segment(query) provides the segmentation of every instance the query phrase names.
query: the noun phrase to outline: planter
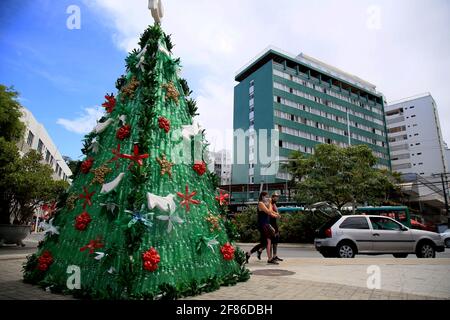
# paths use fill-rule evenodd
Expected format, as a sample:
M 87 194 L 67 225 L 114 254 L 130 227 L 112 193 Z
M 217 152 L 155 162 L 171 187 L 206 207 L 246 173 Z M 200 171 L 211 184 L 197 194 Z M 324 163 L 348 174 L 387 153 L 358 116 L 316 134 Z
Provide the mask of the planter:
M 4 244 L 15 244 L 19 246 L 25 246 L 23 240 L 30 234 L 31 230 L 31 226 L 23 225 L 16 225 L 0 224 L 0 247 Z

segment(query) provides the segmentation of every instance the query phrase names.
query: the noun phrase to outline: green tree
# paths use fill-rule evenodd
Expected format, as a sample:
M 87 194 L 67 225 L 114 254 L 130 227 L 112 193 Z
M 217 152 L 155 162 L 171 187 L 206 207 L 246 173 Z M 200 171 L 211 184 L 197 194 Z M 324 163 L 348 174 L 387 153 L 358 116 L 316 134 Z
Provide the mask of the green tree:
M 0 224 L 8 224 L 12 222 L 15 224 L 25 224 L 29 222 L 38 206 L 44 202 L 54 201 L 68 187 L 68 183 L 64 181 L 54 181 L 52 178 L 52 170 L 48 165 L 41 163 L 41 155 L 32 150 L 21 158 L 18 151 L 17 144 L 23 136 L 25 126 L 20 119 L 21 115 L 20 104 L 17 100 L 18 96 L 17 92 L 0 84 L 0 194 L 1 198 L 0 205 Z
M 7 141 L 12 142 L 16 142 L 23 137 L 23 134 L 25 127 L 23 123 L 20 120 L 21 115 L 20 104 L 17 100 L 18 98 L 18 94 L 13 88 L 9 88 L 1 84 L 0 85 L 0 136 L 4 138 Z
M 378 205 L 386 201 L 392 191 L 398 189 L 395 184 L 399 179 L 398 175 L 394 175 L 386 170 L 380 170 L 374 167 L 377 161 L 370 148 L 364 145 L 360 145 L 343 148 L 334 145 L 322 144 L 316 147 L 314 154 L 306 157 L 300 153 L 294 153 L 291 157 L 293 163 L 289 165 L 289 169 L 297 183 L 297 200 L 308 204 L 321 201 L 327 201 L 335 205 L 340 209 L 347 204 L 359 204 Z
M 69 184 L 65 181 L 61 180 L 54 180 L 52 177 L 53 171 L 49 165 L 41 163 L 42 157 L 36 150 L 31 150 L 23 157 L 18 160 L 17 170 L 10 175 L 11 195 L 9 203 L 10 207 L 10 212 L 14 224 L 25 224 L 29 222 L 38 207 L 44 203 L 48 203 L 57 200 L 58 196 L 64 192 L 68 188 Z

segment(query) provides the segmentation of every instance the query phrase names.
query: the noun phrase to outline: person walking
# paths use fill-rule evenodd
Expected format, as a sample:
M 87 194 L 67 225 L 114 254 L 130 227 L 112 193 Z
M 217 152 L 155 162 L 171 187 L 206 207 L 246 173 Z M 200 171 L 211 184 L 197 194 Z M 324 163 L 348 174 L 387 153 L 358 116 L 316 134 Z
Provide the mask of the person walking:
M 266 247 L 268 258 L 268 264 L 278 264 L 278 262 L 273 259 L 271 251 L 272 241 L 275 236 L 275 229 L 271 226 L 270 221 L 270 217 L 274 217 L 279 216 L 272 211 L 272 207 L 271 200 L 268 196 L 268 193 L 264 191 L 260 193 L 257 212 L 258 218 L 258 229 L 260 233 L 260 243 L 253 247 L 250 252 L 246 252 L 246 264 L 251 256 L 254 252 L 257 252 L 261 248 Z
M 275 236 L 272 242 L 272 256 L 275 261 L 283 261 L 283 259 L 279 258 L 277 255 L 277 249 L 280 237 L 279 229 L 278 226 L 277 222 L 280 217 L 279 213 L 278 212 L 277 203 L 279 198 L 279 194 L 278 193 L 274 193 L 271 198 L 272 210 L 274 212 L 279 216 L 271 216 L 270 219 L 270 223 L 273 228 L 274 228 L 275 232 Z
M 283 261 L 283 259 L 279 258 L 277 255 L 277 249 L 280 237 L 279 229 L 278 226 L 277 222 L 280 217 L 279 213 L 278 212 L 277 203 L 279 198 L 279 194 L 275 192 L 275 193 L 272 194 L 271 199 L 272 211 L 278 215 L 279 216 L 270 216 L 269 220 L 270 224 L 274 229 L 275 231 L 275 235 L 273 239 L 272 240 L 272 254 L 273 260 L 278 261 Z M 264 249 L 264 246 L 260 246 L 258 249 L 257 254 L 258 259 L 261 260 L 261 255 Z

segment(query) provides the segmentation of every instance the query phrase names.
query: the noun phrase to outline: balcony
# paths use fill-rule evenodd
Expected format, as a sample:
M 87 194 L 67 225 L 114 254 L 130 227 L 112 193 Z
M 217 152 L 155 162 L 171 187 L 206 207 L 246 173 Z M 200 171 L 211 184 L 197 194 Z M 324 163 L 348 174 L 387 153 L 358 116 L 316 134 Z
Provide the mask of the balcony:
M 391 118 L 390 118 L 386 121 L 387 125 L 393 124 L 396 123 L 405 121 L 405 117 L 403 116 L 399 116 L 401 117 Z

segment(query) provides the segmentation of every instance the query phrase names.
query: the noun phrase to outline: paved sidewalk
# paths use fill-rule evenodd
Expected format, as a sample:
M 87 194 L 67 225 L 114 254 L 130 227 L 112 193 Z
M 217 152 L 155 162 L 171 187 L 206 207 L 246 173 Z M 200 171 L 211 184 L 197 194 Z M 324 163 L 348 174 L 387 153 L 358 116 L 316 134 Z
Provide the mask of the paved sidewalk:
M 189 297 L 184 300 L 258 300 L 262 299 L 269 300 L 320 300 L 325 299 L 340 300 L 393 299 L 397 300 L 414 299 L 450 299 L 450 259 L 423 259 L 365 258 L 343 259 L 305 258 L 289 258 L 277 265 L 268 265 L 264 260 L 260 261 L 252 257 L 247 267 L 254 273 L 249 281 L 230 287 L 223 287 L 217 291 L 194 297 Z M 0 249 L 0 299 L 52 300 L 73 299 L 72 297 L 54 294 L 45 291 L 41 288 L 23 283 L 21 269 L 27 255 L 36 250 L 38 238 L 27 239 L 27 249 L 11 247 Z M 371 290 L 367 288 L 367 281 L 370 275 L 367 269 L 371 266 L 379 269 L 380 275 L 380 289 Z M 307 248 L 308 245 L 302 245 L 292 244 L 285 247 L 298 247 Z
M 406 263 L 393 265 L 389 262 L 380 267 L 382 271 L 382 280 L 384 271 L 393 273 L 382 281 L 381 290 L 369 290 L 365 284 L 367 277 L 366 271 L 367 259 L 363 261 L 353 260 L 296 259 L 292 259 L 277 266 L 268 265 L 261 262 L 254 262 L 248 265 L 253 272 L 273 273 L 270 275 L 253 275 L 249 281 L 230 287 L 223 287 L 217 291 L 194 297 L 185 298 L 185 300 L 324 300 L 407 300 L 450 299 L 450 291 L 441 291 L 449 285 L 450 278 L 448 273 L 450 261 L 419 266 Z M 22 283 L 21 266 L 25 259 L 1 259 L 0 264 L 0 299 L 13 300 L 70 300 L 74 297 L 53 294 L 35 286 Z M 431 277 L 441 284 L 426 285 L 429 280 L 417 277 L 417 270 L 429 272 L 434 272 Z M 406 270 L 406 274 L 413 273 L 396 280 L 394 279 L 401 270 Z M 289 271 L 294 274 L 284 276 L 274 275 Z M 396 287 L 399 281 L 405 281 L 403 287 Z

